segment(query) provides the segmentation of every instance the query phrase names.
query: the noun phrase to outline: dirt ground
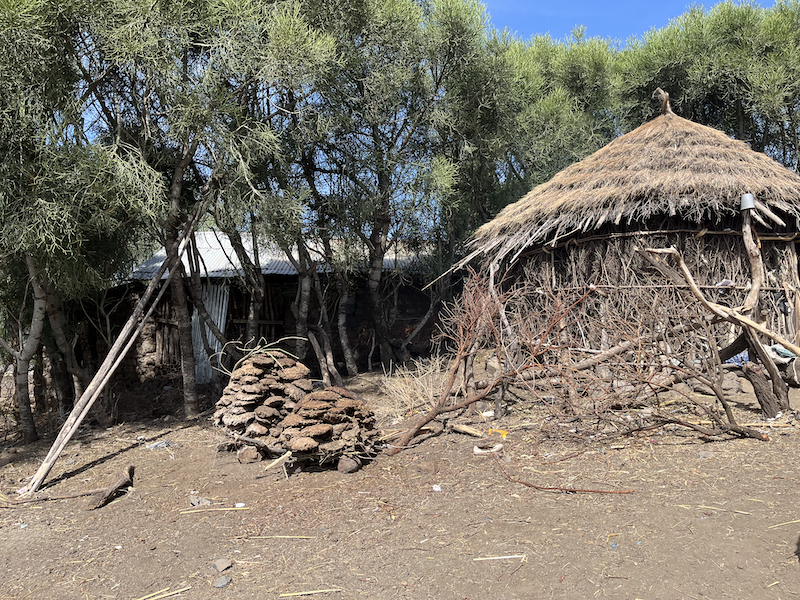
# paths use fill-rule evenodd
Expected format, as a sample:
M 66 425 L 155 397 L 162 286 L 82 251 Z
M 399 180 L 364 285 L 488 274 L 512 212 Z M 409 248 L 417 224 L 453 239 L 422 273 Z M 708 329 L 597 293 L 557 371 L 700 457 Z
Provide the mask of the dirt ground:
M 135 488 L 105 507 L 89 512 L 90 498 L 62 499 L 0 509 L 0 599 L 271 599 L 298 597 L 326 599 L 526 599 L 530 598 L 721 599 L 784 599 L 800 597 L 800 433 L 786 420 L 769 430 L 770 443 L 749 439 L 703 442 L 694 431 L 658 430 L 627 437 L 583 439 L 565 429 L 563 436 L 546 435 L 547 412 L 520 406 L 500 422 L 472 424 L 486 432 L 491 427 L 507 430 L 499 458 L 474 454 L 475 437 L 446 432 L 394 457 L 380 456 L 356 473 L 300 472 L 286 478 L 280 469 L 265 473 L 264 463 L 239 464 L 235 454 L 216 451 L 220 435 L 207 422 L 155 419 L 125 423 L 107 430 L 86 430 L 67 447 L 41 493 L 57 495 L 110 485 L 131 464 L 136 466 Z M 0 492 L 10 499 L 35 471 L 50 446 L 47 440 L 28 448 L 3 450 L 0 471 Z M 606 494 L 539 491 L 509 478 L 541 485 L 618 492 Z M 744 417 L 758 422 L 753 397 L 743 396 L 736 401 Z M 233 565 L 220 574 L 211 566 L 216 559 L 229 559 Z M 192 496 L 206 498 L 212 503 L 193 507 Z M 147 443 L 170 441 L 167 447 L 148 449 Z M 225 587 L 213 587 L 223 576 L 231 579 Z

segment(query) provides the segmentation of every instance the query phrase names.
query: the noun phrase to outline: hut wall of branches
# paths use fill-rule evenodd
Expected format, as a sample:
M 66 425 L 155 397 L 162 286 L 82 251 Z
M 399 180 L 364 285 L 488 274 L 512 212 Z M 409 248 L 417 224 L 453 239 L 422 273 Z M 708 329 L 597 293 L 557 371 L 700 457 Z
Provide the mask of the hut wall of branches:
M 741 224 L 731 219 L 730 226 L 716 232 L 674 222 L 669 229 L 595 232 L 589 236 L 575 238 L 554 247 L 540 247 L 523 254 L 514 268 L 512 280 L 520 278 L 544 292 L 533 296 L 530 310 L 543 310 L 550 300 L 537 304 L 535 298 L 556 294 L 587 295 L 580 308 L 582 319 L 570 321 L 568 336 L 572 340 L 579 340 L 582 347 L 600 349 L 609 346 L 609 327 L 615 327 L 627 331 L 657 319 L 686 317 L 679 307 L 693 301 L 687 284 L 681 277 L 668 278 L 649 261 L 645 248 L 677 248 L 706 298 L 725 306 L 734 307 L 742 306 L 752 284 L 752 266 L 742 238 Z M 794 233 L 777 234 L 770 231 L 759 236 L 764 272 L 764 283 L 759 294 L 759 321 L 788 339 L 797 341 L 800 294 Z M 736 336 L 735 329 L 727 326 L 719 334 L 721 344 L 732 342 Z

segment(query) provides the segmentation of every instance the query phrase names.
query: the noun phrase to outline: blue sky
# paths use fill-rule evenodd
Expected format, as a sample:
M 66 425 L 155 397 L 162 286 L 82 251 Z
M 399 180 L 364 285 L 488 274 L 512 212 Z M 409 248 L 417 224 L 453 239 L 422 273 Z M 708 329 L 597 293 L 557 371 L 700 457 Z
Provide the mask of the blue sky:
M 550 34 L 555 40 L 563 40 L 576 25 L 585 25 L 587 37 L 600 37 L 618 39 L 622 46 L 630 36 L 640 37 L 651 28 L 661 28 L 696 4 L 709 8 L 717 3 L 701 3 L 688 0 L 552 0 L 483 0 L 495 29 L 507 28 L 525 40 L 536 34 Z M 759 5 L 765 7 L 774 5 L 773 0 L 762 0 Z

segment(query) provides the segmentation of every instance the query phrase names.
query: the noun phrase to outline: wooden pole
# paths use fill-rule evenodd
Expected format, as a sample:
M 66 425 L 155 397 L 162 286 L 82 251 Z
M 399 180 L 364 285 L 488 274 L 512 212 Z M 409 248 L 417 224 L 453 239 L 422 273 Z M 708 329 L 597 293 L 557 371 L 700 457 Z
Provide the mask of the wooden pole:
M 176 258 L 171 261 L 167 259 L 152 278 L 148 286 L 97 372 L 72 410 L 44 460 L 30 482 L 18 491 L 19 494 L 31 494 L 37 491 L 80 424 L 141 331 L 146 321 L 152 313 L 156 304 L 154 302 L 145 316 L 145 308 L 156 289 L 163 274 L 169 269 L 169 274 L 159 294 L 159 299 L 177 271 L 173 263 L 180 260 L 186 248 L 190 234 L 206 207 L 209 199 L 199 205 L 197 211 L 189 220 L 186 228 L 179 240 L 179 250 Z

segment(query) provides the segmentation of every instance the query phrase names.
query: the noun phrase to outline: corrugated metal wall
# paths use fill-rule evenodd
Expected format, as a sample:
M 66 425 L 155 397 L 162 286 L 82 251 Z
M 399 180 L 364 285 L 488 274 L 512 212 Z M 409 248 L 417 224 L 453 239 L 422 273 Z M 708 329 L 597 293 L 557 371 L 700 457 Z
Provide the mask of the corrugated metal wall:
M 206 358 L 207 354 L 201 335 L 201 326 L 205 327 L 208 343 L 214 354 L 219 353 L 223 347 L 200 318 L 197 310 L 195 309 L 192 316 L 192 331 L 193 345 L 196 364 L 195 371 L 196 381 L 199 385 L 211 382 L 212 370 L 211 359 Z M 229 298 L 229 287 L 227 283 L 219 285 L 203 283 L 203 301 L 210 316 L 221 331 L 225 333 L 226 320 Z

